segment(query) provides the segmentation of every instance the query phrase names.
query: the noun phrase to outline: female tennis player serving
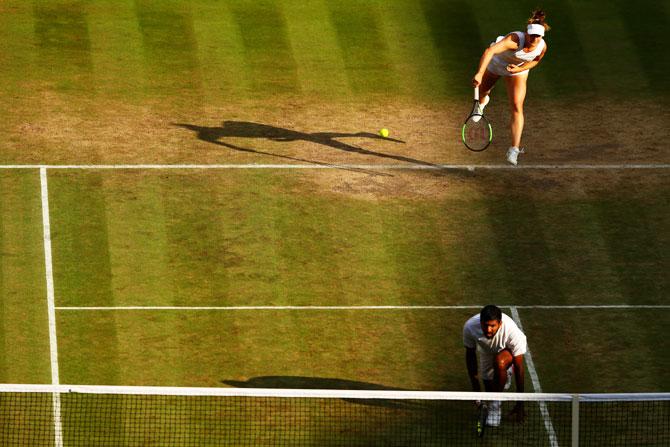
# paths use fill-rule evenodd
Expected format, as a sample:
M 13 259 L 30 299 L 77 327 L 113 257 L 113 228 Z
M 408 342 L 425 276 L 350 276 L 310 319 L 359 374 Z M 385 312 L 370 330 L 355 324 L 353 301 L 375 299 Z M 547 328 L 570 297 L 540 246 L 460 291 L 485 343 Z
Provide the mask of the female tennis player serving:
M 485 50 L 480 60 L 479 68 L 473 79 L 473 86 L 479 88 L 480 108 L 481 113 L 490 100 L 489 95 L 495 83 L 500 77 L 504 77 L 510 103 L 512 115 L 511 126 L 512 144 L 507 153 L 507 161 L 516 166 L 518 154 L 524 151 L 520 147 L 524 122 L 523 105 L 526 93 L 526 86 L 529 70 L 535 67 L 545 55 L 548 47 L 542 37 L 550 28 L 545 21 L 546 15 L 542 10 L 536 10 L 528 21 L 527 27 L 525 32 L 516 31 L 500 37 Z

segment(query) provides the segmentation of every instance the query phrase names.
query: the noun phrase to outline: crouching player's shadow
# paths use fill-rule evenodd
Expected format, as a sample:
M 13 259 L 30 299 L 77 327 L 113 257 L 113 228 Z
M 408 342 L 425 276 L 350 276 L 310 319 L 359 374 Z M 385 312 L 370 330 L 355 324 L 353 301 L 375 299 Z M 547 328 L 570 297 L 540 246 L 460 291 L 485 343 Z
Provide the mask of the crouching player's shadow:
M 232 387 L 239 388 L 283 389 L 339 390 L 384 391 L 403 391 L 403 389 L 385 386 L 373 383 L 354 381 L 344 379 L 295 376 L 261 376 L 251 378 L 245 381 L 231 380 L 221 380 L 221 383 Z M 358 398 L 354 399 L 342 398 L 341 400 L 358 405 L 420 411 L 435 411 L 440 410 L 440 405 L 433 402 L 402 399 L 394 399 L 391 394 L 388 399 Z
M 238 151 L 266 155 L 303 162 L 322 164 L 318 162 L 241 147 L 225 141 L 225 138 L 239 137 L 246 138 L 262 138 L 279 142 L 286 142 L 303 141 L 318 144 L 342 151 L 385 158 L 414 164 L 431 165 L 430 163 L 403 156 L 386 154 L 369 150 L 339 141 L 337 138 L 355 137 L 362 138 L 379 139 L 396 143 L 406 143 L 401 140 L 390 138 L 367 132 L 350 133 L 336 132 L 322 132 L 308 133 L 257 123 L 241 121 L 224 121 L 221 127 L 208 127 L 182 123 L 174 123 L 175 126 L 181 127 L 195 132 L 197 139 Z

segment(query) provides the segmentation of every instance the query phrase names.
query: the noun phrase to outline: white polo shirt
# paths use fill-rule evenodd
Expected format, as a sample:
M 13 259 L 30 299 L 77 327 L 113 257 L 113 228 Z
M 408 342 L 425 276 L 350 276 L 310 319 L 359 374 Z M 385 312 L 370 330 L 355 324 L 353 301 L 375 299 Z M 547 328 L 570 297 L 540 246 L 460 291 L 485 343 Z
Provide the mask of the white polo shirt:
M 477 348 L 478 352 L 485 354 L 495 355 L 505 349 L 509 349 L 513 356 L 524 355 L 527 350 L 527 341 L 526 337 L 513 320 L 507 315 L 503 313 L 500 327 L 496 334 L 490 340 L 485 336 L 480 324 L 480 314 L 476 314 L 467 321 L 463 328 L 463 343 L 466 348 Z

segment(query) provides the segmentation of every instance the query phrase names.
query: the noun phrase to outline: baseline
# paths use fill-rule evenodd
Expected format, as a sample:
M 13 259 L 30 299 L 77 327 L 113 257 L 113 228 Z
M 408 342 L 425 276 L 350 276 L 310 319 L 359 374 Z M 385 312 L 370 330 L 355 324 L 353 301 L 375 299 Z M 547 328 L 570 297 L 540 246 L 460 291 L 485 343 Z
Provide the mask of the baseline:
M 231 311 L 280 310 L 447 310 L 470 309 L 481 309 L 483 305 L 424 305 L 386 306 L 362 305 L 360 306 L 58 306 L 54 308 L 59 311 L 133 311 L 170 310 L 193 311 Z M 501 308 L 562 310 L 613 309 L 639 310 L 646 309 L 670 309 L 670 305 L 567 305 L 509 305 L 499 304 Z
M 38 164 L 24 165 L 0 165 L 0 169 L 46 169 L 69 170 L 130 170 L 134 169 L 147 170 L 164 170 L 173 169 L 196 170 L 249 169 L 350 169 L 373 170 L 465 170 L 472 171 L 477 169 L 488 170 L 663 170 L 670 169 L 670 164 L 664 163 L 654 163 L 650 164 L 532 164 L 513 166 L 508 164 L 504 165 L 500 164 L 122 164 L 80 165 L 76 164 L 68 165 L 42 165 Z

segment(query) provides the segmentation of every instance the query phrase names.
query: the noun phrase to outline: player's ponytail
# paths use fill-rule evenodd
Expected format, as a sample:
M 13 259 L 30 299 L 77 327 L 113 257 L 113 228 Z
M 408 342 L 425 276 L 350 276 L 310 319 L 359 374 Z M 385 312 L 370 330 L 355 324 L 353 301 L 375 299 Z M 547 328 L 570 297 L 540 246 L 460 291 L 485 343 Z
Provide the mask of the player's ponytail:
M 550 30 L 550 26 L 546 23 L 546 14 L 543 10 L 537 9 L 532 12 L 532 16 L 528 19 L 527 23 L 530 25 L 531 24 L 537 24 L 541 25 L 545 28 L 545 32 Z

